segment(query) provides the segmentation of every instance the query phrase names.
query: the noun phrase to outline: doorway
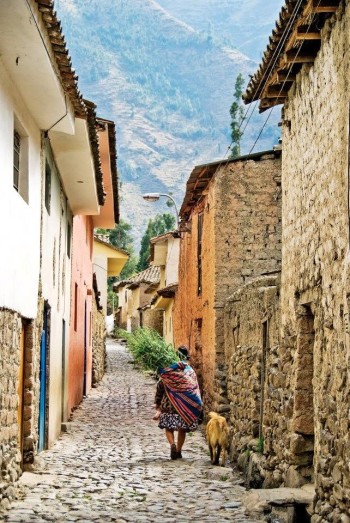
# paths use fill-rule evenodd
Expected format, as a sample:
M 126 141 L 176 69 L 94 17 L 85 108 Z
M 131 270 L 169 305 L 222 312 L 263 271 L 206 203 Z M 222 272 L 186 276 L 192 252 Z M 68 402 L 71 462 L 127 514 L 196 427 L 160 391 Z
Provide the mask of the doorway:
M 83 389 L 83 396 L 86 397 L 87 393 L 87 302 L 85 299 L 84 314 L 84 368 Z
M 24 395 L 25 389 L 24 385 L 25 375 L 25 357 L 26 335 L 26 323 L 22 320 L 22 326 L 20 336 L 19 368 L 18 371 L 18 385 L 17 389 L 18 399 L 18 408 L 17 412 L 18 428 L 18 442 L 19 448 L 21 455 L 21 466 L 23 469 L 23 450 L 24 428 Z
M 48 371 L 49 367 L 49 357 L 50 335 L 50 307 L 46 301 L 44 305 L 43 326 L 40 347 L 40 370 L 39 374 L 40 384 L 39 407 L 39 431 L 38 450 L 39 452 L 47 448 L 48 408 L 48 385 L 49 375 Z

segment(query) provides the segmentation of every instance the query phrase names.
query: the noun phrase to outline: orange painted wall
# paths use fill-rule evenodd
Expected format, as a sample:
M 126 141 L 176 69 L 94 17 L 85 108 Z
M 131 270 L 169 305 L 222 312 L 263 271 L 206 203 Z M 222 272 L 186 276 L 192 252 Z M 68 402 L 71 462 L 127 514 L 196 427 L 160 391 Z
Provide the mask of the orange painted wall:
M 257 161 L 239 161 L 227 164 L 219 169 L 203 193 L 199 203 L 193 206 L 187 225 L 190 232 L 182 233 L 180 242 L 179 285 L 174 308 L 174 329 L 175 345 L 183 344 L 189 347 L 192 362 L 203 385 L 205 402 L 209 409 L 213 401 L 219 401 L 215 383 L 216 371 L 222 371 L 224 363 L 224 308 L 225 300 L 242 285 L 259 275 L 279 270 L 281 265 L 281 219 L 280 186 L 281 160 L 272 154 L 267 154 Z M 203 212 L 202 259 L 202 295 L 197 294 L 198 270 L 197 245 L 198 241 L 198 216 Z
M 215 254 L 214 207 L 213 194 L 211 191 L 200 204 L 194 208 L 190 223 L 191 233 L 184 233 L 181 239 L 179 267 L 179 286 L 174 305 L 174 332 L 175 346 L 184 345 L 189 348 L 191 357 L 191 364 L 195 367 L 201 387 L 204 391 L 204 397 L 205 403 L 209 404 L 212 399 L 216 356 L 215 343 L 215 312 L 214 308 L 215 270 Z M 203 213 L 202 258 L 202 293 L 198 295 L 197 247 L 198 237 L 198 213 Z
M 92 366 L 92 349 L 91 328 L 92 306 L 92 262 L 93 240 L 93 227 L 92 218 L 88 216 L 76 216 L 73 220 L 72 265 L 71 306 L 69 354 L 68 369 L 69 380 L 68 391 L 68 406 L 69 412 L 81 402 L 83 398 L 84 374 L 84 345 L 85 327 L 86 329 L 86 394 L 91 388 Z M 85 324 L 85 302 L 86 304 L 86 327 Z

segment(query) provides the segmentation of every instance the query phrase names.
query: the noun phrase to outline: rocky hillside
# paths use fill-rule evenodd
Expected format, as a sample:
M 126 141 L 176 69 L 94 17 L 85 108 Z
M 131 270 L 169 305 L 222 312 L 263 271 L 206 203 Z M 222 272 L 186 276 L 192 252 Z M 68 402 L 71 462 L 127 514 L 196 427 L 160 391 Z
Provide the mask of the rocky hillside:
M 184 0 L 175 2 L 176 12 L 170 1 L 132 0 L 56 0 L 56 5 L 75 67 L 79 75 L 79 86 L 85 97 L 97 102 L 99 115 L 117 121 L 118 166 L 122 184 L 122 217 L 135 226 L 135 238 L 139 240 L 148 218 L 164 208 L 161 204 L 148 204 L 142 200 L 142 193 L 152 191 L 171 191 L 180 206 L 182 200 L 185 182 L 194 166 L 225 157 L 230 140 L 230 119 L 229 112 L 235 79 L 239 71 L 247 77 L 256 67 L 256 63 L 218 37 L 225 20 L 225 4 L 230 4 L 227 0 L 216 9 L 213 0 L 199 0 L 188 2 L 189 8 Z M 264 118 L 254 114 L 243 140 L 241 152 L 249 152 Z M 276 117 L 270 120 L 256 150 L 269 148 L 277 141 L 279 132 L 276 126 Z M 215 24 L 210 32 L 203 31 L 206 4 Z M 233 0 L 230 7 L 239 4 Z

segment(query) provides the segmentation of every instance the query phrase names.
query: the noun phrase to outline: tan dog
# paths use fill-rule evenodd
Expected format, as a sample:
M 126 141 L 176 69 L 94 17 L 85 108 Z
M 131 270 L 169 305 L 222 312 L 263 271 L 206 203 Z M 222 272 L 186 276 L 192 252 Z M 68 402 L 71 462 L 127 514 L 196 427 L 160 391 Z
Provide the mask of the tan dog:
M 228 446 L 229 438 L 229 431 L 227 423 L 225 418 L 214 412 L 210 412 L 209 415 L 210 419 L 206 427 L 206 436 L 209 448 L 211 459 L 211 463 L 214 465 L 218 465 L 221 452 L 222 452 L 222 466 L 226 465 L 225 464 L 226 454 L 226 450 Z

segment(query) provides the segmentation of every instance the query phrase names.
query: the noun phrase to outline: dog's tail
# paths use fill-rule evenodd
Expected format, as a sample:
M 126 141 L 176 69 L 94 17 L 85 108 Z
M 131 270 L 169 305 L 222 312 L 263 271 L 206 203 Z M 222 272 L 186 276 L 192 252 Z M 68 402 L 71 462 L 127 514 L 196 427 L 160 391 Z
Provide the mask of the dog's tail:
M 220 417 L 221 416 L 217 413 L 212 411 L 208 413 L 208 417 L 211 419 Z

